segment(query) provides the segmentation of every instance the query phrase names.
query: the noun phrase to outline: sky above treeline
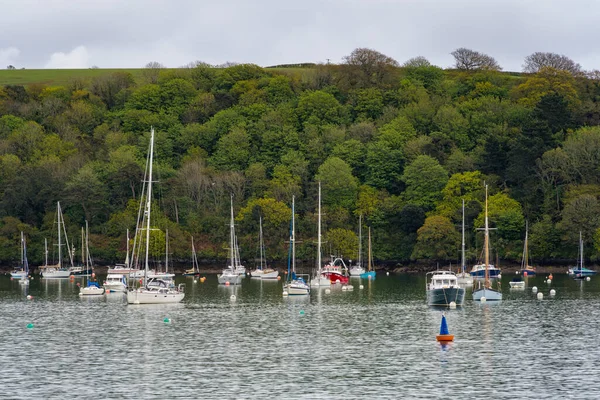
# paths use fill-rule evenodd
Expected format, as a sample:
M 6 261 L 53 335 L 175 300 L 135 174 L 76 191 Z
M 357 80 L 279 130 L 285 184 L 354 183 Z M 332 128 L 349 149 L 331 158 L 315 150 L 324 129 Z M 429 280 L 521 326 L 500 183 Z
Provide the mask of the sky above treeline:
M 195 61 L 218 65 L 228 62 L 256 64 L 262 66 L 310 62 L 319 63 L 339 63 L 356 48 L 363 47 L 374 49 L 402 63 L 413 57 L 424 56 L 433 64 L 445 68 L 453 66 L 452 50 L 464 47 L 493 56 L 505 71 L 521 71 L 524 57 L 538 51 L 565 54 L 587 70 L 600 69 L 600 47 L 596 43 L 600 30 L 597 19 L 600 14 L 600 1 L 592 0 L 358 0 L 44 0 L 0 0 L 0 69 L 12 65 L 18 68 L 139 68 L 154 60 L 168 67 L 180 67 Z

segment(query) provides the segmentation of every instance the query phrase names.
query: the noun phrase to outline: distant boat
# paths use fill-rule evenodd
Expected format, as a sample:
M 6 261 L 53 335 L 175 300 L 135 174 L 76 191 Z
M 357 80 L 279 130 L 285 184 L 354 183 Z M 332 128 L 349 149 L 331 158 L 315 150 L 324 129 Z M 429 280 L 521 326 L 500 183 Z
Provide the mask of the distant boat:
M 502 300 L 502 293 L 498 290 L 493 289 L 490 281 L 489 270 L 489 233 L 488 210 L 488 187 L 486 184 L 485 189 L 485 217 L 484 240 L 484 278 L 483 287 L 481 281 L 477 281 L 477 288 L 473 290 L 473 300 L 477 301 L 481 301 L 484 299 L 487 301 L 497 301 Z
M 535 267 L 529 265 L 528 242 L 528 225 L 526 221 L 526 230 L 524 242 L 524 247 L 522 259 L 520 272 L 523 276 L 527 276 L 536 275 L 536 271 Z
M 124 274 L 108 274 L 103 284 L 104 290 L 105 288 L 106 293 L 116 292 L 120 292 L 124 293 L 127 292 L 127 286 L 128 288 L 126 277 Z
M 310 287 L 331 287 L 331 282 L 329 278 L 323 274 L 322 257 L 321 244 L 322 244 L 321 221 L 321 184 L 319 181 L 318 188 L 318 224 L 317 241 L 316 268 L 314 276 L 310 279 Z
M 473 285 L 473 277 L 470 273 L 466 272 L 465 242 L 465 202 L 463 198 L 462 203 L 462 237 L 461 260 L 461 271 L 457 275 L 458 284 L 464 287 Z
M 145 233 L 144 277 L 142 286 L 137 288 L 133 288 L 127 292 L 127 304 L 147 304 L 178 303 L 182 301 L 184 297 L 183 283 L 176 288 L 173 283 L 159 278 L 149 279 L 149 259 L 151 223 L 152 188 L 153 184 L 153 163 L 154 141 L 154 130 L 152 127 L 151 131 L 148 158 L 146 165 L 146 171 L 144 175 L 146 179 L 145 189 L 140 198 L 140 212 L 143 206 L 144 212 L 139 214 L 144 216 L 138 219 L 136 232 L 142 232 L 142 226 Z M 140 258 L 139 253 L 136 257 Z
M 427 301 L 429 306 L 450 306 L 450 303 L 454 302 L 456 306 L 463 306 L 465 295 L 465 288 L 459 285 L 456 275 L 450 271 L 434 271 L 426 273 L 426 287 Z
M 525 283 L 522 278 L 518 277 L 514 277 L 509 283 L 510 288 L 513 289 L 524 289 L 525 287 Z
M 321 275 L 325 277 L 329 280 L 331 284 L 336 284 L 338 283 L 343 285 L 347 284 L 349 280 L 348 273 L 348 269 L 344 261 L 341 257 L 337 257 L 333 255 L 330 256 L 331 261 L 322 268 Z
M 310 295 L 310 288 L 303 276 L 296 275 L 295 264 L 295 219 L 294 215 L 295 213 L 294 198 L 292 195 L 292 216 L 290 226 L 290 243 L 288 255 L 288 269 L 287 280 L 283 287 L 284 295 Z
M 199 275 L 199 268 L 198 264 L 196 250 L 195 251 L 194 239 L 192 235 L 191 239 L 192 257 L 192 264 L 191 268 L 186 270 L 183 274 L 185 276 L 192 276 Z
M 359 216 L 359 231 L 358 254 L 358 260 L 356 265 L 350 267 L 349 272 L 351 276 L 359 276 L 366 272 L 363 266 L 362 257 L 362 213 Z
M 233 205 L 233 194 L 231 197 L 231 202 L 230 231 L 229 258 L 230 264 L 226 268 L 222 270 L 222 273 L 217 275 L 218 283 L 226 285 L 235 284 L 233 285 L 241 284 L 243 276 L 238 273 L 236 267 L 238 266 L 239 260 L 238 261 L 239 254 L 236 247 L 237 242 L 235 232 L 234 220 Z
M 79 296 L 84 296 L 103 295 L 105 292 L 105 288 L 100 286 L 98 282 L 89 280 L 87 286 L 85 287 L 80 288 Z
M 140 270 L 131 266 L 129 245 L 130 241 L 129 234 L 129 229 L 127 229 L 126 238 L 126 256 L 124 264 L 117 264 L 112 268 L 108 268 L 108 274 L 122 274 L 128 276 L 132 278 L 137 277 L 143 277 L 144 273 Z
M 279 271 L 267 267 L 266 263 L 266 259 L 263 233 L 262 224 L 262 215 L 259 218 L 259 265 L 250 273 L 252 278 L 258 278 L 267 280 L 270 279 L 278 279 Z
M 25 241 L 23 232 L 21 230 L 20 237 L 20 258 L 21 258 L 19 267 L 14 270 L 10 273 L 11 278 L 21 280 L 28 279 L 29 271 L 28 265 L 27 265 Z
M 23 235 L 23 232 L 21 232 L 22 252 L 23 256 L 23 260 L 22 264 L 23 266 L 24 276 L 18 281 L 21 285 L 25 286 L 29 285 L 30 281 L 29 273 L 30 273 L 28 261 L 27 256 L 27 252 L 26 241 Z
M 44 267 L 40 267 L 42 278 L 49 279 L 60 279 L 69 278 L 71 273 L 69 269 L 63 265 L 62 252 L 62 248 L 63 244 L 61 240 L 61 234 L 65 235 L 65 244 L 70 263 L 70 267 L 73 267 L 73 256 L 69 244 L 61 208 L 60 202 L 57 202 L 57 228 L 58 234 L 57 238 L 58 242 L 57 244 L 58 250 L 58 263 L 55 265 L 45 265 Z
M 89 251 L 89 240 L 88 223 L 89 222 L 85 221 L 85 233 L 83 226 L 81 232 L 81 265 L 75 266 L 69 268 L 71 275 L 78 276 L 88 276 L 92 275 L 93 271 L 92 262 L 91 257 Z M 73 253 L 75 250 L 73 247 Z
M 369 226 L 368 231 L 368 252 L 367 271 L 361 274 L 360 275 L 361 278 L 371 279 L 375 279 L 376 273 L 374 268 L 372 251 L 371 246 L 371 229 Z
M 582 235 L 581 231 L 580 231 L 578 259 L 578 266 L 569 268 L 568 272 L 569 276 L 571 276 L 575 279 L 584 279 L 594 275 L 598 272 L 584 267 L 584 251 Z

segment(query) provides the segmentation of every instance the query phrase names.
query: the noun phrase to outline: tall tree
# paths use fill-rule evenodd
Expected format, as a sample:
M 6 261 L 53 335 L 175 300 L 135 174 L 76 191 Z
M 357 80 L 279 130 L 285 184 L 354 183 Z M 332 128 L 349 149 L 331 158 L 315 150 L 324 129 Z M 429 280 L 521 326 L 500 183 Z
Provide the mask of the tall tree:
M 459 48 L 450 53 L 455 59 L 455 69 L 470 71 L 475 70 L 494 70 L 498 71 L 503 70 L 494 58 L 488 55 L 466 48 Z

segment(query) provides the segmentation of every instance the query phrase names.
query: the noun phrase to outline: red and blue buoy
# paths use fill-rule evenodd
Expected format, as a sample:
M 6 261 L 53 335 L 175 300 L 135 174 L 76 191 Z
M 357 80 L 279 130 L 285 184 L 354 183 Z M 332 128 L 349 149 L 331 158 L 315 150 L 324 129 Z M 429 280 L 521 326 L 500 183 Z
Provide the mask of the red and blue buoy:
M 454 335 L 450 334 L 448 328 L 446 320 L 445 315 L 442 315 L 442 319 L 440 329 L 440 334 L 436 336 L 436 340 L 442 344 L 445 344 L 454 340 Z

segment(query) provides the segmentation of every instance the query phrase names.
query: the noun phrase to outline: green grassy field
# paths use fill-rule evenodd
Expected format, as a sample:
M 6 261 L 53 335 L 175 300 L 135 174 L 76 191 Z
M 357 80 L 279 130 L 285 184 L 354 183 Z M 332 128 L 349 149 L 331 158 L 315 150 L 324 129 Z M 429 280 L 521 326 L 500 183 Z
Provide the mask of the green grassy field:
M 71 79 L 76 78 L 90 79 L 98 76 L 120 71 L 131 73 L 136 79 L 140 76 L 143 69 L 29 69 L 17 69 L 13 70 L 0 70 L 0 85 L 27 85 L 35 83 L 40 84 L 44 84 L 50 86 L 58 86 L 67 85 Z

